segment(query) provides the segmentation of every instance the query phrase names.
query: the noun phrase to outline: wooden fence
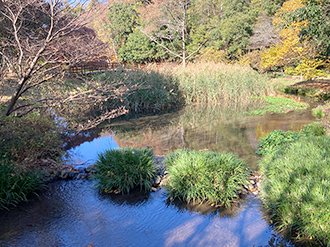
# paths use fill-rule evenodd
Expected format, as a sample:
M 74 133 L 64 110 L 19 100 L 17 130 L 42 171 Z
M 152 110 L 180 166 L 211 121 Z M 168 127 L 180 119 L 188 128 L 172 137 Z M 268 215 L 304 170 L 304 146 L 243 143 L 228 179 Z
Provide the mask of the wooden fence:
M 136 70 L 145 67 L 145 65 L 144 64 L 132 63 L 119 63 L 121 64 L 115 63 L 107 63 L 109 64 L 95 65 L 91 64 L 93 65 L 86 64 L 86 65 L 70 67 L 69 72 L 69 73 L 76 74 L 86 74 L 103 72 L 111 70 L 125 69 L 126 70 Z

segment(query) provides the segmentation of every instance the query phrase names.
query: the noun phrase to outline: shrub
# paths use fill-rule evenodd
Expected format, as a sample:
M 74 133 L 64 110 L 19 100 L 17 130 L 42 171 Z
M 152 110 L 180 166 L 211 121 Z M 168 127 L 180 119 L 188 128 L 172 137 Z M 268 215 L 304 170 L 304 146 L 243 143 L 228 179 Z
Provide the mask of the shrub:
M 188 202 L 192 201 L 207 202 L 212 204 L 229 206 L 233 199 L 239 197 L 238 192 L 247 181 L 248 173 L 245 163 L 235 155 L 228 153 L 219 153 L 207 151 L 203 152 L 200 152 L 192 150 L 182 149 L 166 156 L 165 161 L 168 168 L 168 174 L 169 178 L 167 184 L 168 194 L 170 197 L 182 199 Z
M 299 139 L 300 137 L 301 136 L 297 133 L 292 131 L 287 131 L 287 132 L 280 130 L 275 130 L 271 132 L 270 132 L 267 136 L 261 139 L 260 138 L 259 147 L 256 153 L 260 155 L 264 155 L 267 153 L 271 153 L 277 151 L 277 150 L 285 147 L 288 143 L 293 142 Z
M 96 80 L 106 81 L 109 83 L 119 83 L 127 86 L 128 90 L 123 94 L 121 98 L 109 100 L 109 101 L 104 103 L 106 107 L 122 106 L 123 104 L 130 112 L 158 112 L 176 108 L 177 107 L 184 103 L 175 78 L 174 78 L 168 73 L 164 74 L 150 70 L 139 70 L 135 71 L 126 71 L 121 73 L 113 72 L 108 72 L 98 76 Z
M 330 216 L 329 206 L 330 200 L 330 136 L 323 136 L 321 137 L 311 137 L 303 138 L 291 144 L 285 149 L 281 149 L 276 152 L 267 154 L 260 162 L 261 168 L 261 172 L 265 178 L 262 184 L 262 194 L 263 202 L 269 210 L 273 221 L 279 230 L 288 231 L 291 235 L 295 235 L 298 240 L 305 241 L 318 246 L 330 246 L 330 226 L 329 222 Z
M 322 136 L 326 135 L 326 131 L 324 126 L 319 122 L 314 122 L 309 124 L 304 126 L 304 127 L 299 133 L 304 136 Z
M 323 108 L 322 106 L 318 106 L 318 107 L 312 109 L 312 115 L 315 117 L 320 119 L 324 117 L 325 115 L 324 111 L 323 113 Z
M 256 153 L 260 155 L 264 155 L 267 153 L 272 153 L 278 151 L 278 149 L 283 149 L 290 143 L 294 142 L 298 140 L 302 137 L 322 136 L 326 135 L 326 132 L 324 127 L 321 123 L 317 122 L 314 122 L 307 125 L 297 133 L 298 132 L 289 131 L 275 130 L 271 132 L 265 137 L 261 139 L 260 138 L 259 147 Z
M 40 180 L 35 174 L 30 173 L 19 170 L 9 163 L 2 160 L 0 162 L 0 210 L 4 209 L 8 209 L 9 206 L 13 206 L 17 205 L 20 201 L 27 201 L 27 196 L 31 193 L 35 192 L 41 185 Z
M 154 176 L 156 169 L 154 164 L 153 153 L 151 149 L 121 148 L 123 149 L 112 149 L 100 154 L 96 163 L 95 170 L 95 177 L 98 181 L 99 185 L 102 191 L 109 192 L 116 190 L 120 191 L 123 193 L 129 193 L 130 190 L 138 186 L 145 189 L 145 191 L 150 191 L 152 185 L 151 181 Z
M 60 135 L 57 130 L 55 121 L 49 117 L 45 116 L 41 116 L 34 114 L 22 118 L 12 117 L 0 117 L 0 136 L 1 140 L 0 145 L 0 157 L 13 160 L 18 163 L 24 162 L 27 163 L 33 163 L 36 159 L 49 157 L 54 158 L 59 157 L 62 153 L 62 149 L 63 143 Z

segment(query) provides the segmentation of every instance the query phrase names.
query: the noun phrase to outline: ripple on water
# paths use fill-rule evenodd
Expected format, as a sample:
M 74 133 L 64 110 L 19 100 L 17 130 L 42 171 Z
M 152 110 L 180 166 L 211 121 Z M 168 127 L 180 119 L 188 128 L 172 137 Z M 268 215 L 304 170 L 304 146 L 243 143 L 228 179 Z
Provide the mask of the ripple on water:
M 30 203 L 21 205 L 9 212 L 0 212 L 0 246 L 87 246 L 90 242 L 95 246 L 219 246 L 266 246 L 270 243 L 275 241 L 275 245 L 290 246 L 286 241 L 280 239 L 263 218 L 263 214 L 258 199 L 250 197 L 235 210 L 219 211 L 204 205 L 188 205 L 167 201 L 164 189 L 150 194 L 141 196 L 133 193 L 128 196 L 108 196 L 99 194 L 93 187 L 93 182 L 77 180 L 73 181 L 61 181 L 51 184 L 46 192 L 38 198 L 34 198 Z

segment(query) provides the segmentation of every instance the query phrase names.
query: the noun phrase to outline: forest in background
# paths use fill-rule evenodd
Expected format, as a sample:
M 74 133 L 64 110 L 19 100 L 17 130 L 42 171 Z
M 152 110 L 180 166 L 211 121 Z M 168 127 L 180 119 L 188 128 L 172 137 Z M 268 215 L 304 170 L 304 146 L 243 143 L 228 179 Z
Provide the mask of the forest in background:
M 109 50 L 109 55 L 113 61 L 141 63 L 170 62 L 180 62 L 185 66 L 186 62 L 205 61 L 222 62 L 226 63 L 237 62 L 241 64 L 248 65 L 261 72 L 269 71 L 284 72 L 290 75 L 297 75 L 302 76 L 306 79 L 312 79 L 319 76 L 326 76 L 329 70 L 330 32 L 329 18 L 330 1 L 298 0 L 278 0 L 274 1 L 248 0 L 191 0 L 115 1 L 111 0 L 107 2 L 96 0 L 91 0 L 86 9 L 93 8 L 95 14 L 91 15 L 89 27 L 95 29 L 100 39 L 108 44 Z

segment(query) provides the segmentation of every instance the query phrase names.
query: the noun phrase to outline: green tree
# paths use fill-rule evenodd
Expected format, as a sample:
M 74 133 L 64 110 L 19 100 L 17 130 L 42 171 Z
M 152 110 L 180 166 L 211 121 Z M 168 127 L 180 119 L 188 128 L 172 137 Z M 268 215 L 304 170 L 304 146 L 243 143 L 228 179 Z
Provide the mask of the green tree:
M 108 9 L 107 14 L 107 19 L 106 28 L 110 37 L 113 40 L 114 44 L 117 48 L 124 44 L 126 39 L 129 34 L 133 33 L 134 28 L 138 25 L 139 19 L 137 9 L 139 5 L 135 2 L 112 2 Z
M 153 42 L 138 29 L 136 28 L 133 32 L 129 34 L 124 45 L 119 48 L 118 53 L 119 56 L 123 62 L 143 63 L 163 60 L 166 56 L 166 55 L 163 49 Z
M 297 9 L 291 18 L 297 17 L 298 21 L 307 21 L 307 26 L 303 27 L 300 36 L 303 40 L 308 40 L 318 47 L 318 51 L 319 55 L 328 57 L 330 54 L 330 0 L 324 0 L 320 1 L 312 0 L 308 0 L 305 5 L 301 8 Z

